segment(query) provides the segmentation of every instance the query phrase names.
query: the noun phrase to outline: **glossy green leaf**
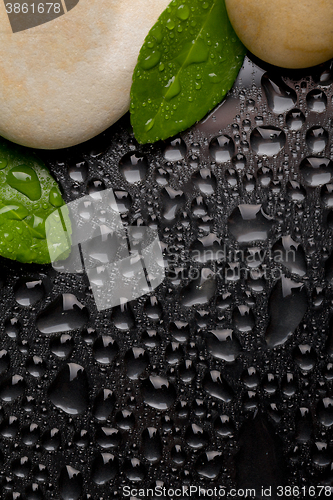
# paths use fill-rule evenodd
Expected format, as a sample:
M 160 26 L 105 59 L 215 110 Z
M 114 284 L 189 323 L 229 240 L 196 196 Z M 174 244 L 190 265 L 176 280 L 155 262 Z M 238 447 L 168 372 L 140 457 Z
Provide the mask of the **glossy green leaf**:
M 46 237 L 45 222 L 48 216 L 65 203 L 64 202 L 56 182 L 43 164 L 31 151 L 0 139 L 0 256 L 26 263 L 49 263 L 50 259 Z M 52 241 L 57 244 L 64 254 L 69 254 L 71 244 L 63 237 L 63 233 L 54 228 L 52 235 Z
M 131 121 L 135 136 L 140 143 L 153 142 L 170 137 L 186 129 L 202 118 L 223 99 L 232 86 L 242 65 L 246 50 L 235 33 L 228 18 L 224 0 L 173 0 L 150 31 L 141 49 L 133 76 L 133 82 L 131 90 Z

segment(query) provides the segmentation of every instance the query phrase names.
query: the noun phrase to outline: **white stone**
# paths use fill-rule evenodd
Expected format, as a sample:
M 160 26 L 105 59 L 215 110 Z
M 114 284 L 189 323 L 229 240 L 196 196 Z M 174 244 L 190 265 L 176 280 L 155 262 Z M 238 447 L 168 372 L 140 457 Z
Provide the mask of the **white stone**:
M 146 35 L 170 0 L 81 0 L 74 8 L 60 17 L 42 25 L 13 34 L 5 9 L 4 2 L 0 2 L 0 134 L 11 141 L 27 146 L 37 148 L 53 149 L 71 146 L 92 138 L 117 121 L 129 108 L 129 98 L 132 76 L 139 52 Z

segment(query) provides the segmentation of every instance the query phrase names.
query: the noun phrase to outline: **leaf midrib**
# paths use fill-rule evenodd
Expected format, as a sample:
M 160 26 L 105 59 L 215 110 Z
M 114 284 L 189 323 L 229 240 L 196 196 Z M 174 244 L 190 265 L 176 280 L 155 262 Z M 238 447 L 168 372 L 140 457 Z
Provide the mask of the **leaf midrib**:
M 192 43 L 192 47 L 189 51 L 187 56 L 183 63 L 180 67 L 179 71 L 175 74 L 175 78 L 182 72 L 189 57 L 189 56 L 194 48 L 197 41 L 198 41 L 201 34 L 208 20 L 210 15 L 218 0 L 214 0 L 214 1 L 211 7 L 207 13 L 206 19 L 205 20 L 200 30 L 197 35 L 194 39 L 195 43 Z M 160 104 L 159 108 L 156 114 L 152 117 L 155 120 L 157 116 L 158 117 L 161 112 L 162 108 L 162 104 Z M 164 95 L 162 95 L 162 101 L 160 102 L 167 102 Z

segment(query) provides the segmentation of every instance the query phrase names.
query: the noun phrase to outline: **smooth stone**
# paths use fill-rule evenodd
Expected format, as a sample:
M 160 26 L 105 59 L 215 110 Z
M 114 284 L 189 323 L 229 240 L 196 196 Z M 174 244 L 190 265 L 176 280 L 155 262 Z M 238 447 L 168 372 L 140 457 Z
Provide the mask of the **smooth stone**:
M 80 0 L 78 4 L 62 16 L 46 23 L 26 30 L 13 33 L 4 6 L 0 10 L 0 135 L 16 143 L 35 148 L 54 149 L 72 146 L 96 136 L 118 120 L 129 109 L 132 75 L 140 49 L 148 32 L 168 4 L 168 0 Z
M 231 23 L 238 36 L 247 48 L 260 59 L 277 66 L 288 68 L 305 68 L 320 64 L 333 57 L 333 4 L 331 0 L 281 0 L 277 1 L 267 0 L 226 0 L 226 6 Z

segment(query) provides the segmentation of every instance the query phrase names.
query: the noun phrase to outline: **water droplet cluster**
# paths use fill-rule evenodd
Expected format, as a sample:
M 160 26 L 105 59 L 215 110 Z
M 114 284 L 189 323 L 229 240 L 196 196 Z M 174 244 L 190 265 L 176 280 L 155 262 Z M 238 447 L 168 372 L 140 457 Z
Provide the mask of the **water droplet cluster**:
M 1 488 L 3 499 L 78 499 L 121 498 L 123 485 L 139 486 L 192 484 L 255 487 L 275 485 L 331 484 L 333 405 L 333 322 L 331 317 L 333 272 L 333 153 L 331 149 L 332 68 L 324 65 L 318 75 L 295 77 L 277 76 L 247 60 L 228 99 L 201 123 L 181 136 L 152 146 L 138 146 L 129 130 L 127 117 L 102 135 L 78 148 L 47 153 L 47 161 L 68 201 L 112 187 L 124 225 L 158 228 L 168 277 L 154 292 L 130 303 L 97 313 L 87 278 L 83 275 L 59 274 L 48 266 L 29 266 L 1 259 L 0 430 Z M 80 217 L 89 221 L 94 207 L 87 202 L 80 205 Z M 179 9 L 180 19 L 186 19 L 187 11 Z

